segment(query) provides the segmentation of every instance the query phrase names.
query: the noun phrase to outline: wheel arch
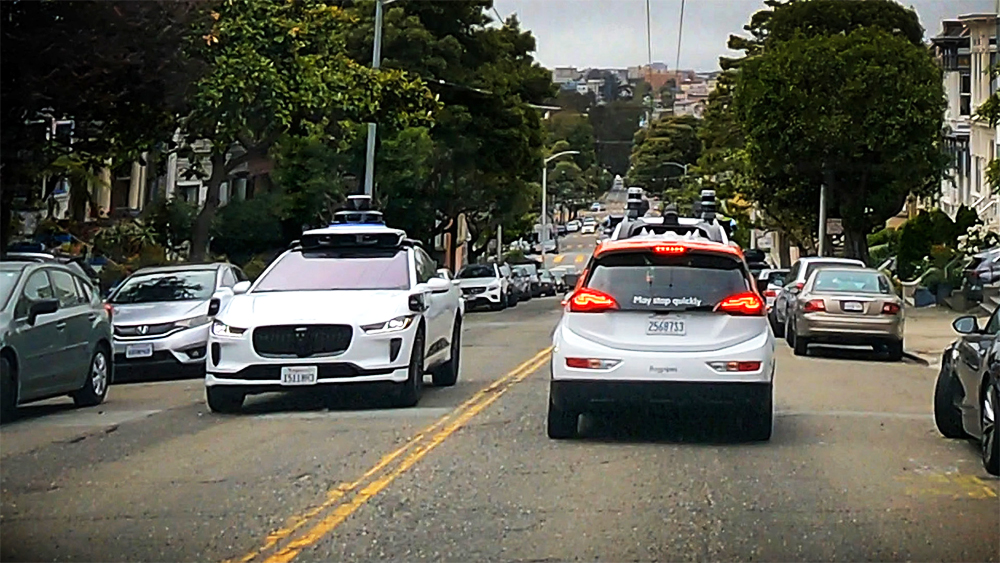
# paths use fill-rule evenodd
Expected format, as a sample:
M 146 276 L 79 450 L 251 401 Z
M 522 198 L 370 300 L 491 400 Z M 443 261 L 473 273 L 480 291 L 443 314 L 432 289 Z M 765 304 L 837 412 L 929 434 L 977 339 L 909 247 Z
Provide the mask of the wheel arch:
M 4 346 L 0 351 L 0 357 L 6 358 L 10 363 L 12 368 L 13 374 L 15 377 L 15 382 L 17 381 L 17 377 L 16 377 L 19 373 L 19 364 L 16 352 L 13 348 L 9 346 Z

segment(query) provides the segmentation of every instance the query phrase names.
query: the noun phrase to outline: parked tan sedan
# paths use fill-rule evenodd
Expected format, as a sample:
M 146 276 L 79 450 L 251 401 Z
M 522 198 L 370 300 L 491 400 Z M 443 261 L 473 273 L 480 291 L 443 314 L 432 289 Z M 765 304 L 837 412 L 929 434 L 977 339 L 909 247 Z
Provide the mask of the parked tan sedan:
M 898 361 L 903 357 L 904 304 L 894 293 L 890 282 L 884 275 L 874 269 L 848 268 L 822 268 L 812 274 L 794 303 L 794 310 L 786 331 L 786 339 L 796 355 L 806 355 L 810 343 L 822 343 L 852 345 L 872 345 L 876 351 L 888 352 L 891 360 Z

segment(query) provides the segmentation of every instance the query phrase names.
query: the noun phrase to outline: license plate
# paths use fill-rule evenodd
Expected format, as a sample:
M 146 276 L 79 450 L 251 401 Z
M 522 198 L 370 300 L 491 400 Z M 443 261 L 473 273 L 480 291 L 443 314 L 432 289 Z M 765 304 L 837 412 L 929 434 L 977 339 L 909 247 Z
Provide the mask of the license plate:
M 153 344 L 137 344 L 135 345 L 130 345 L 126 347 L 126 358 L 128 359 L 152 357 L 153 353 Z
M 855 312 L 862 312 L 864 309 L 863 304 L 859 302 L 852 302 L 848 301 L 846 302 L 842 302 L 842 307 L 844 311 Z
M 281 367 L 281 384 L 291 386 L 308 385 L 312 385 L 316 384 L 318 375 L 318 368 L 315 366 L 294 366 L 290 367 Z
M 650 335 L 663 335 L 682 336 L 686 334 L 686 323 L 682 320 L 674 320 L 654 319 L 649 321 L 646 333 Z

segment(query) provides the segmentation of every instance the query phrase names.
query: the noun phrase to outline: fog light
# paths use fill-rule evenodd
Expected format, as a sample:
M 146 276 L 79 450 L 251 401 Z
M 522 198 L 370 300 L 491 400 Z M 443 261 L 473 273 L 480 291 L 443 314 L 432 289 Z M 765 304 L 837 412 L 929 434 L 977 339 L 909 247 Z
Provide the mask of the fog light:
M 204 347 L 193 348 L 185 351 L 185 352 L 190 358 L 194 359 L 205 358 L 206 348 Z

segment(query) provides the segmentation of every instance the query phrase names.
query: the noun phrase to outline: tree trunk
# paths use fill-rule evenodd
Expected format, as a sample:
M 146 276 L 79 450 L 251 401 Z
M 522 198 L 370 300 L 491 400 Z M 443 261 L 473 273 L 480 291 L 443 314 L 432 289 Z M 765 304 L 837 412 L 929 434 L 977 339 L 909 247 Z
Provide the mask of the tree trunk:
M 201 262 L 205 260 L 208 254 L 209 238 L 212 224 L 219 205 L 221 185 L 227 176 L 225 153 L 211 155 L 212 171 L 208 181 L 206 200 L 195 220 L 192 231 L 190 262 Z
M 778 237 L 779 246 L 778 244 L 779 261 L 778 268 L 791 268 L 790 247 L 790 243 L 789 238 L 785 232 L 781 231 Z
M 866 264 L 870 265 L 870 258 L 868 250 L 867 237 L 864 230 L 846 225 L 844 227 L 844 234 L 845 256 L 849 258 L 853 258 L 861 260 Z

